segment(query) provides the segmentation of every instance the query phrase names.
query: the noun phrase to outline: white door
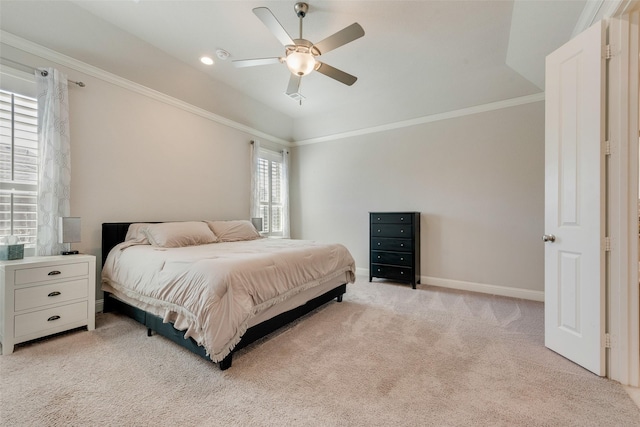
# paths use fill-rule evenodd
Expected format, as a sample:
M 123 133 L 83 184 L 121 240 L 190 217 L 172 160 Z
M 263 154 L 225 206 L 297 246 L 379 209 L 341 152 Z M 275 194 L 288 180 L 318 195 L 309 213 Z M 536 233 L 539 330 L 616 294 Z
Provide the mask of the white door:
M 545 233 L 543 237 L 545 248 L 545 346 L 600 376 L 605 376 L 604 328 L 605 324 L 605 258 L 604 254 L 605 218 L 605 175 L 603 147 L 605 127 L 605 61 L 603 54 L 606 27 L 603 22 L 599 22 L 567 43 L 546 58 L 545 119 Z

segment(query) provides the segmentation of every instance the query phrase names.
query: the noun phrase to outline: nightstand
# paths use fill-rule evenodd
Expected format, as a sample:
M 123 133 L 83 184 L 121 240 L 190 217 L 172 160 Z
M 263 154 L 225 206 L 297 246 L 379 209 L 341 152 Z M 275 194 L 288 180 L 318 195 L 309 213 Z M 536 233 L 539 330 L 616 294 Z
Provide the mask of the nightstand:
M 2 344 L 2 355 L 11 354 L 16 344 L 79 327 L 86 326 L 88 331 L 95 329 L 95 255 L 69 255 L 67 256 L 52 256 L 32 257 L 11 261 L 0 261 L 0 340 Z

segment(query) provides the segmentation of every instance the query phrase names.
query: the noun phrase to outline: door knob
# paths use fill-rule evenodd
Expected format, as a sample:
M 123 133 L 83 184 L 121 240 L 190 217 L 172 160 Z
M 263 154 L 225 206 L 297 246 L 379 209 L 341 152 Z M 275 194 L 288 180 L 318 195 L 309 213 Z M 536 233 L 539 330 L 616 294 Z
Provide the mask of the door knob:
M 547 235 L 546 234 L 542 236 L 542 240 L 545 242 L 555 242 L 556 238 L 553 234 Z

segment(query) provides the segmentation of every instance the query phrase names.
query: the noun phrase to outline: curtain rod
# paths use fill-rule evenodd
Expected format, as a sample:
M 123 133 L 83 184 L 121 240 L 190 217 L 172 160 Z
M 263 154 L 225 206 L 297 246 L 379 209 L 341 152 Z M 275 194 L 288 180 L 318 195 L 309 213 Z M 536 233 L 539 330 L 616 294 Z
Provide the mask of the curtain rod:
M 36 71 L 40 72 L 42 76 L 47 76 L 48 72 L 45 70 L 39 68 L 35 68 L 28 65 L 17 62 L 6 58 L 2 58 L 2 62 L 8 62 L 23 68 L 24 69 L 22 70 L 27 69 L 32 73 Z M 81 81 L 75 81 L 68 79 L 67 81 L 80 87 L 84 87 L 87 85 Z

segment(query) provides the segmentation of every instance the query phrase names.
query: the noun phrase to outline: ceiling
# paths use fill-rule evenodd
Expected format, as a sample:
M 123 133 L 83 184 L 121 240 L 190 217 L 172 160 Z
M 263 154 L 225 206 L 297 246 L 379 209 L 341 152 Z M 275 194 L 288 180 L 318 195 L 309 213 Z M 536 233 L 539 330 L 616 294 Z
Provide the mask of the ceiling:
M 122 1 L 22 2 L 1 0 L 1 29 L 109 71 L 117 72 L 117 66 L 140 66 L 151 80 L 152 73 L 163 73 L 162 67 L 149 68 L 143 48 L 159 52 L 204 77 L 203 84 L 224 85 L 287 118 L 289 130 L 278 136 L 297 141 L 402 121 L 542 92 L 544 85 L 544 57 L 570 38 L 585 6 L 585 1 L 474 0 L 464 1 L 308 1 L 310 9 L 303 23 L 303 38 L 316 42 L 357 21 L 365 29 L 365 36 L 322 56 L 321 61 L 359 77 L 350 88 L 316 72 L 302 79 L 301 93 L 307 98 L 301 105 L 284 94 L 290 76 L 285 64 L 236 69 L 230 60 L 282 56 L 285 49 L 251 10 L 255 7 L 267 6 L 292 36 L 297 39 L 299 23 L 293 9 L 295 1 L 163 1 L 141 0 Z M 232 55 L 227 61 L 217 59 L 214 52 L 221 47 Z M 211 67 L 200 64 L 199 57 L 206 54 L 216 61 Z M 162 91 L 150 80 L 138 82 Z M 127 38 L 115 37 L 116 32 L 126 34 Z M 131 40 L 136 40 L 136 50 L 132 51 Z M 177 72 L 171 78 L 181 79 Z

